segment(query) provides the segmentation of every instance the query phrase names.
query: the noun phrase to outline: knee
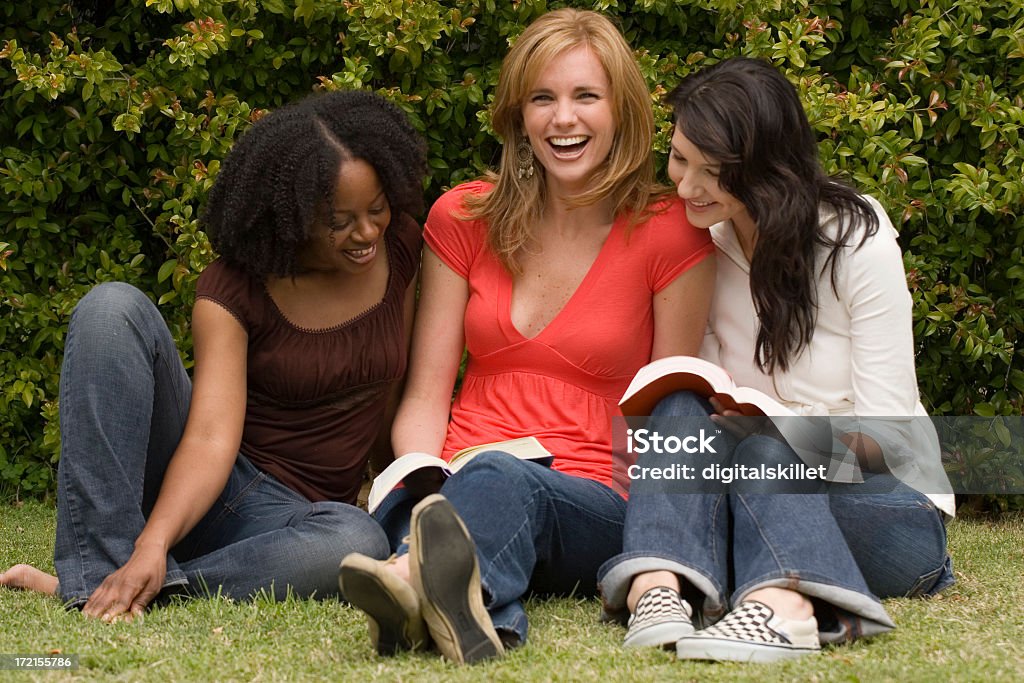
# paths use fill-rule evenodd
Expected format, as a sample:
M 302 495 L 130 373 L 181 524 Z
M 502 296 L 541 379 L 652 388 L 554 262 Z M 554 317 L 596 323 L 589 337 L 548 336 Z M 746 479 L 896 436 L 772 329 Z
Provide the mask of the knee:
M 742 440 L 736 447 L 733 454 L 733 464 L 755 467 L 763 464 L 770 468 L 777 466 L 781 467 L 802 462 L 798 455 L 787 444 L 773 437 L 761 435 L 754 435 Z
M 657 404 L 652 412 L 652 416 L 664 417 L 669 416 L 686 416 L 708 417 L 713 411 L 707 400 L 691 391 L 679 391 L 665 397 Z
M 75 314 L 99 314 L 129 310 L 143 303 L 151 303 L 142 291 L 130 284 L 122 282 L 105 282 L 94 286 L 78 303 L 75 310 Z
M 118 329 L 153 313 L 159 316 L 154 305 L 142 291 L 132 285 L 121 282 L 106 282 L 93 287 L 77 304 L 71 319 L 71 329 L 78 332 L 91 331 L 103 334 L 116 333 Z
M 366 512 L 351 505 L 338 502 L 327 501 L 316 504 L 317 509 L 314 519 L 322 537 L 321 543 L 325 549 L 330 548 L 331 561 L 338 563 L 346 554 L 359 553 L 377 559 L 386 559 L 390 554 L 390 546 L 383 528 Z
M 440 492 L 454 502 L 457 508 L 466 504 L 467 500 L 472 500 L 474 505 L 509 505 L 511 500 L 524 501 L 530 499 L 538 489 L 543 487 L 538 478 L 543 473 L 551 471 L 535 463 L 527 462 L 501 451 L 488 451 L 479 454 L 445 481 Z
M 451 477 L 451 480 L 458 480 L 467 478 L 494 477 L 510 482 L 515 481 L 521 477 L 525 471 L 525 467 L 531 464 L 499 450 L 480 452 L 468 463 Z

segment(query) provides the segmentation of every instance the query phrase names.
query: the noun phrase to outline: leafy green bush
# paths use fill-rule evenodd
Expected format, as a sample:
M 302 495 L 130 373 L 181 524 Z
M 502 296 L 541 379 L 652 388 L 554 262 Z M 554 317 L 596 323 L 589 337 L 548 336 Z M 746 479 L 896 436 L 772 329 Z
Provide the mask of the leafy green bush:
M 214 257 L 195 216 L 232 140 L 267 110 L 317 89 L 361 88 L 379 91 L 407 111 L 429 142 L 431 175 L 426 190 L 428 198 L 496 163 L 498 150 L 485 113 L 504 51 L 525 25 L 548 9 L 568 4 L 600 10 L 617 19 L 637 53 L 659 115 L 658 149 L 666 152 L 669 132 L 659 96 L 700 66 L 737 54 L 772 59 L 800 89 L 830 172 L 843 172 L 883 202 L 901 230 L 914 300 L 920 383 L 931 411 L 944 414 L 1021 415 L 1024 409 L 1024 353 L 1016 347 L 1023 325 L 1024 232 L 1015 228 L 1024 200 L 1021 91 L 1024 84 L 1024 5 L 993 0 L 804 0 L 601 0 L 566 4 L 533 0 L 235 0 L 44 0 L 0 5 L 0 145 L 2 149 L 0 226 L 0 487 L 33 495 L 52 491 L 59 446 L 56 403 L 58 373 L 68 317 L 76 301 L 97 281 L 132 281 L 158 301 L 188 363 L 190 348 L 187 322 L 196 274 Z M 1001 451 L 992 449 L 974 456 L 998 464 Z

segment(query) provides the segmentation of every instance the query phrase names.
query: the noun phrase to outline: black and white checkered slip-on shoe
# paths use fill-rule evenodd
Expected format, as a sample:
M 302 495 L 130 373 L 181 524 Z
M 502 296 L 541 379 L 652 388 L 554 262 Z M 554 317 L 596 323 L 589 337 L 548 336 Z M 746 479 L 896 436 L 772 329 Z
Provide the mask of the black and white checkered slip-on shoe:
M 678 658 L 726 661 L 760 662 L 764 663 L 796 658 L 820 652 L 817 623 L 813 616 L 805 620 L 795 620 L 779 618 L 769 606 L 757 601 L 745 601 L 712 626 L 680 639 L 676 646 Z
M 691 621 L 692 611 L 689 605 L 676 590 L 666 587 L 656 587 L 648 590 L 639 598 L 634 613 L 629 617 L 628 628 L 623 645 L 629 647 L 663 646 L 672 644 L 695 631 Z

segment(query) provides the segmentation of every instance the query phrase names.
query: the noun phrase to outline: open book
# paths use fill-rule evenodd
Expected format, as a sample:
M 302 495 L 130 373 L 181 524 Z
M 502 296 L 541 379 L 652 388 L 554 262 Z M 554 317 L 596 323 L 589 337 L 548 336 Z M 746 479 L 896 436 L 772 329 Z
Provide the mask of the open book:
M 815 467 L 825 465 L 827 481 L 847 483 L 863 481 L 856 454 L 837 439 L 846 432 L 828 416 L 801 417 L 768 395 L 754 388 L 737 386 L 723 368 L 697 357 L 673 356 L 657 360 L 641 368 L 634 377 L 619 403 L 624 416 L 649 416 L 656 405 L 661 399 L 676 391 L 689 390 L 705 398 L 714 397 L 722 403 L 724 408 L 734 410 L 748 417 L 768 417 L 781 437 L 808 466 Z
M 716 397 L 728 409 L 735 410 L 747 416 L 785 416 L 793 414 L 790 410 L 768 395 L 756 389 L 736 386 L 728 372 L 717 365 L 696 357 L 686 356 L 671 356 L 654 361 L 640 369 L 631 382 L 619 403 L 623 414 L 627 416 L 639 416 L 650 415 L 656 404 L 663 398 L 677 391 L 688 390 L 706 398 Z
M 367 501 L 368 511 L 372 514 L 388 494 L 411 473 L 423 468 L 434 467 L 440 468 L 446 477 L 457 471 L 480 453 L 493 450 L 502 451 L 520 459 L 536 461 L 545 466 L 550 466 L 554 457 L 536 438 L 531 436 L 469 447 L 456 452 L 449 461 L 426 453 L 418 452 L 409 453 L 398 458 L 374 479 Z

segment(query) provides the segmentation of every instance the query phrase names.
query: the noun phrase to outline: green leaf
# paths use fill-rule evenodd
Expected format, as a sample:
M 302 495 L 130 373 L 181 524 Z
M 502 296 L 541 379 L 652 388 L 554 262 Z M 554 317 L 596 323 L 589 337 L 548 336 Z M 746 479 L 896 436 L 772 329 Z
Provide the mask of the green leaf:
M 974 409 L 974 413 L 980 416 L 987 417 L 993 417 L 997 414 L 991 403 L 980 403 L 975 405 Z
M 21 137 L 30 130 L 33 124 L 33 118 L 27 117 L 22 119 L 16 124 L 15 129 L 15 133 L 17 137 Z
M 1011 443 L 1011 433 L 1004 423 L 1002 419 L 999 419 L 994 421 L 992 425 L 993 431 L 1001 444 L 1005 447 L 1009 447 Z
M 157 282 L 165 282 L 173 273 L 179 262 L 175 259 L 170 259 L 162 264 L 158 271 Z
M 141 126 L 139 118 L 135 113 L 125 113 L 117 116 L 113 122 L 113 129 L 116 131 L 125 131 L 135 133 L 141 132 Z

